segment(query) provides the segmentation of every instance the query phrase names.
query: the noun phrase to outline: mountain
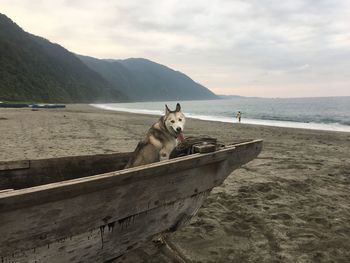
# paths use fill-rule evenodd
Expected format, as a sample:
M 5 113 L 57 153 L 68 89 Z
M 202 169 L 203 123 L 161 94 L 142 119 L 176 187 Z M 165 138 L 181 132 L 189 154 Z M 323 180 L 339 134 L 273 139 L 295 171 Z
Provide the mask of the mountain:
M 131 58 L 123 60 L 99 59 L 85 56 L 77 55 L 88 67 L 97 72 L 112 84 L 118 86 L 132 101 L 149 101 L 172 100 L 188 100 L 211 99 L 217 99 L 218 97 L 205 87 L 195 82 L 190 78 L 181 72 L 173 70 L 163 65 L 141 58 Z
M 75 55 L 61 46 L 45 39 L 26 32 L 4 15 L 0 13 L 0 101 L 60 102 L 72 103 L 115 102 L 130 100 L 137 101 L 180 100 L 215 99 L 219 97 L 181 72 L 175 71 L 165 66 L 146 59 L 134 58 L 123 60 L 103 60 L 90 57 Z
M 118 90 L 117 83 L 111 84 L 100 75 L 88 67 L 72 53 L 57 44 L 52 43 L 45 39 L 28 33 L 24 31 L 10 19 L 4 15 L 0 13 L 0 100 L 5 101 L 65 102 L 79 102 L 83 103 L 94 102 L 113 102 L 125 100 L 126 96 Z

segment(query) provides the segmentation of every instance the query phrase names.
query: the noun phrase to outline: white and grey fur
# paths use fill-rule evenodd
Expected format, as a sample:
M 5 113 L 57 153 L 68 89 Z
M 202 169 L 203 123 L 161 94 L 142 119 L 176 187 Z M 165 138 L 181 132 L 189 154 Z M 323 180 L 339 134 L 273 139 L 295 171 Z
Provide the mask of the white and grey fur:
M 165 115 L 160 118 L 148 131 L 144 139 L 139 142 L 128 163 L 125 168 L 128 168 L 147 164 L 169 159 L 170 154 L 177 144 L 177 138 L 182 134 L 186 120 L 184 115 L 181 111 L 181 107 L 179 103 L 177 103 L 175 111 L 170 110 L 166 104 L 165 107 Z

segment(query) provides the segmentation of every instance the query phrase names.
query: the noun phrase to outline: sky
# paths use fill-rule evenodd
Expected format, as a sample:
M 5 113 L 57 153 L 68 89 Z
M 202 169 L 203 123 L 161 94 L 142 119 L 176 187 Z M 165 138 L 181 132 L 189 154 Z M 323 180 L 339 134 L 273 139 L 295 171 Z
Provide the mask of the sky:
M 26 31 L 46 38 L 61 45 L 75 53 L 101 58 L 122 59 L 132 57 L 140 57 L 149 59 L 189 75 L 192 79 L 208 88 L 217 94 L 269 97 L 350 96 L 350 0 L 344 0 L 164 0 L 37 0 L 0 0 L 0 13 L 5 14 Z

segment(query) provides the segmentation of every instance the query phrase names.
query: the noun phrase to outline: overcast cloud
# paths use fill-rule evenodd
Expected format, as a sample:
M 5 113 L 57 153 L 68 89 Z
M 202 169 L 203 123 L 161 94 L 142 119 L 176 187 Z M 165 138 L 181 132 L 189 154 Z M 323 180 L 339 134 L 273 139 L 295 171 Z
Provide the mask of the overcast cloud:
M 58 43 L 76 53 L 102 58 L 115 58 L 144 57 L 181 71 L 218 94 L 234 94 L 250 96 L 277 97 L 327 96 L 350 95 L 350 0 L 253 0 L 249 1 L 231 0 L 191 0 L 187 1 L 171 0 L 102 0 L 98 1 L 66 0 L 47 1 L 43 0 L 0 0 L 0 12 L 7 15 L 25 30 Z

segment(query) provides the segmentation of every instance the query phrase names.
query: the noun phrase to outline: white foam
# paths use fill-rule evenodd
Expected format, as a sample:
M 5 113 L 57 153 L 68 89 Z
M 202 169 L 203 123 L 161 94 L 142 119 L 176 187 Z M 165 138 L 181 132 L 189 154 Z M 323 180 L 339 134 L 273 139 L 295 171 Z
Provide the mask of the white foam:
M 306 129 L 319 130 L 331 131 L 350 132 L 350 126 L 343 125 L 338 123 L 333 123 L 329 124 L 325 123 L 307 123 L 287 121 L 270 120 L 254 119 L 250 119 L 244 118 L 241 123 L 243 124 L 262 125 L 279 127 L 294 128 Z M 89 104 L 92 106 L 102 109 L 116 111 L 134 113 L 150 115 L 160 115 L 164 114 L 164 111 L 129 108 L 118 107 L 118 106 L 111 104 Z M 238 124 L 236 119 L 227 117 L 217 116 L 202 115 L 185 112 L 186 117 L 203 120 L 211 121 L 215 121 L 229 123 L 236 123 Z
M 157 110 L 136 109 L 118 107 L 112 104 L 89 104 L 97 108 L 108 110 L 124 112 L 134 113 L 150 115 L 162 115 L 164 112 Z
M 243 124 L 262 125 L 280 127 L 291 128 L 310 129 L 314 130 L 337 131 L 346 132 L 350 132 L 350 126 L 348 126 L 337 123 L 328 124 L 324 123 L 311 123 L 313 122 L 307 123 L 298 122 L 284 121 L 269 120 L 253 119 L 248 119 L 244 118 L 241 123 Z M 213 116 L 198 115 L 188 113 L 190 114 L 186 114 L 187 117 L 204 120 L 212 121 L 216 121 L 230 123 L 239 123 L 233 118 Z

